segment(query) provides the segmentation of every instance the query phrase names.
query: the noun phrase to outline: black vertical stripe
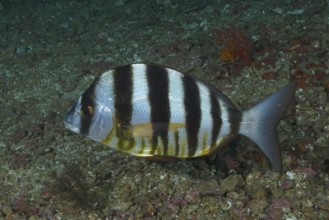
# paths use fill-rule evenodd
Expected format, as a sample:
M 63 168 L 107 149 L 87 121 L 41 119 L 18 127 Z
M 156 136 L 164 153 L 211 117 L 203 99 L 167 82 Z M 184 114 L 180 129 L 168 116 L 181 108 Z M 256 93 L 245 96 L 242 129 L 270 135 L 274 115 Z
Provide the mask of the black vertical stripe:
M 221 111 L 219 103 L 217 98 L 215 94 L 211 91 L 210 93 L 211 111 L 212 123 L 213 123 L 212 127 L 211 146 L 212 147 L 216 147 L 216 144 L 220 130 L 222 124 L 221 115 Z
M 195 80 L 190 76 L 186 74 L 183 76 L 184 98 L 184 103 L 186 115 L 186 128 L 188 147 L 188 154 L 191 158 L 195 153 L 198 145 L 198 134 L 201 122 L 201 106 L 199 90 L 198 86 Z
M 175 155 L 173 155 L 177 157 L 179 153 L 179 146 L 180 148 L 179 143 L 179 131 L 176 130 L 174 133 L 175 148 Z
M 240 111 L 236 109 L 228 109 L 229 120 L 230 128 L 230 134 L 238 134 L 240 129 L 240 124 L 242 119 L 242 115 L 241 111 Z
M 168 153 L 168 132 L 170 116 L 169 96 L 168 98 L 169 90 L 169 82 L 168 73 L 165 68 L 158 66 L 152 65 L 148 65 L 146 71 L 149 90 L 149 96 L 148 96 L 151 108 L 151 119 L 153 132 L 152 141 L 152 148 L 151 153 L 153 154 L 155 152 L 158 145 L 158 137 L 160 137 L 163 145 L 163 154 L 165 157 Z
M 114 86 L 113 84 L 114 97 L 115 117 L 116 135 L 118 138 L 118 148 L 124 150 L 128 150 L 133 147 L 134 139 L 131 134 L 130 126 L 132 115 L 132 95 L 133 89 L 132 70 L 131 65 L 128 65 L 116 68 L 113 73 L 113 78 Z
M 88 88 L 82 95 L 81 100 L 81 116 L 80 133 L 84 135 L 88 135 L 89 133 L 89 129 L 92 121 L 93 115 L 93 110 L 95 106 L 95 99 L 94 101 L 95 92 L 97 85 L 99 81 L 99 78 L 96 78 L 93 82 Z

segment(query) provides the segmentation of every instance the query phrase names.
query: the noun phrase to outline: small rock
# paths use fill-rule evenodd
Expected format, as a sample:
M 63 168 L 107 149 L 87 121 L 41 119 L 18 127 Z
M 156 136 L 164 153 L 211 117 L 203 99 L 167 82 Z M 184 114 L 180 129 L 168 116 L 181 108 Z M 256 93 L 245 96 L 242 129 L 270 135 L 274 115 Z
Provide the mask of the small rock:
M 293 184 L 294 185 L 293 183 L 294 182 L 288 179 L 283 179 L 279 184 L 282 189 L 286 190 L 292 188 Z
M 329 138 L 329 125 L 325 125 L 323 128 L 323 130 L 327 137 L 328 136 Z M 329 85 L 329 81 L 328 79 L 328 83 Z M 328 88 L 329 88 L 329 87 L 328 86 Z
M 317 206 L 321 209 L 329 211 L 329 201 L 327 200 L 322 200 L 318 202 L 317 201 Z
M 217 181 L 210 179 L 211 180 L 204 181 L 194 184 L 193 188 L 200 196 L 211 195 L 218 195 L 218 194 L 222 195 L 223 193 Z
M 227 198 L 232 200 L 236 201 L 240 200 L 241 195 L 239 193 L 235 192 L 228 192 L 226 195 Z
M 169 202 L 168 204 L 168 208 L 174 213 L 176 214 L 179 213 L 180 209 L 180 207 L 176 204 Z
M 3 207 L 0 211 L 4 214 L 3 218 L 4 217 L 7 219 L 11 219 L 13 216 L 13 210 L 8 206 Z
M 270 210 L 268 214 L 269 219 L 273 220 L 280 219 L 282 218 L 280 217 L 284 214 L 283 213 L 282 209 L 278 208 L 274 208 L 270 209 Z
M 291 207 L 291 201 L 289 199 L 283 198 L 279 198 L 277 199 L 273 199 L 272 203 L 272 207 L 275 208 L 287 208 L 287 209 Z
M 238 186 L 244 185 L 243 184 L 243 179 L 241 175 L 234 174 L 229 176 L 228 177 L 221 181 L 221 187 L 224 192 L 233 191 Z
M 147 205 L 147 213 L 152 216 L 153 216 L 157 213 L 157 209 L 155 207 L 152 203 L 148 202 Z
M 295 169 L 296 172 L 305 174 L 311 177 L 313 177 L 317 174 L 316 171 L 309 167 L 297 166 Z
M 302 200 L 302 206 L 305 207 L 309 208 L 313 207 L 313 205 L 312 201 L 308 200 L 304 200 L 303 202 Z
M 258 199 L 266 199 L 267 193 L 265 188 L 261 187 L 262 188 L 258 188 L 258 190 L 254 193 L 253 198 Z
M 310 150 L 310 146 L 312 146 L 315 144 L 312 141 L 312 140 L 306 138 L 302 138 L 297 141 L 297 143 L 296 150 L 298 154 L 302 154 L 306 152 L 308 150 Z
M 261 173 L 259 172 L 251 172 L 246 178 L 246 184 L 249 185 L 253 185 L 258 182 L 259 182 L 259 180 L 261 177 Z
M 193 204 L 194 203 L 199 203 L 200 201 L 200 196 L 198 192 L 196 191 L 188 191 L 186 194 L 184 199 L 189 203 Z
M 268 202 L 264 199 L 254 199 L 250 202 L 249 206 L 251 209 L 253 213 L 261 213 L 267 206 L 268 208 Z

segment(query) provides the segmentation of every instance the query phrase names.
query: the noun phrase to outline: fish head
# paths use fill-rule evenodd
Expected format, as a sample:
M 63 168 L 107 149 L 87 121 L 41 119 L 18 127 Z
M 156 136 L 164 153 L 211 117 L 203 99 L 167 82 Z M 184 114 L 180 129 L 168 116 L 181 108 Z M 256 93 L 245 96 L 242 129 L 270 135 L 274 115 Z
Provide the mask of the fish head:
M 102 88 L 97 84 L 92 84 L 79 98 L 68 112 L 64 119 L 64 124 L 66 128 L 76 133 L 80 134 L 98 142 L 103 141 L 109 134 L 113 128 L 113 115 L 114 111 L 113 102 L 110 94 L 106 94 Z

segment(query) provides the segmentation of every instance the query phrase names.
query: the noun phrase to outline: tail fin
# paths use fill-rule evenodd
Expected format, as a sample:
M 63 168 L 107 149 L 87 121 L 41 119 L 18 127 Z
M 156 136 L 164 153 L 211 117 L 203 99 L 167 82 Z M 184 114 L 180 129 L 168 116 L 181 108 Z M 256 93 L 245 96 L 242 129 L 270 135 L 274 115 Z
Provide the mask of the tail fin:
M 277 92 L 266 99 L 247 110 L 244 111 L 242 121 L 240 127 L 239 133 L 247 137 L 256 143 L 261 149 L 267 157 L 271 162 L 276 171 L 281 172 L 282 168 L 282 161 L 281 152 L 278 143 L 275 130 L 278 124 L 289 104 L 292 97 L 293 97 L 295 89 L 295 83 L 289 83 L 288 85 L 282 88 Z

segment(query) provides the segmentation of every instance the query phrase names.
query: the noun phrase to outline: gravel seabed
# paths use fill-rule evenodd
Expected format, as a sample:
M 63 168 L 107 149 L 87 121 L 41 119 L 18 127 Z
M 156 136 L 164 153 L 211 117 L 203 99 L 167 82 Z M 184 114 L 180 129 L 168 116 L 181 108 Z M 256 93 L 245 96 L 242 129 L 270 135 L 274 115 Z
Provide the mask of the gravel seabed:
M 187 0 L 175 1 L 171 0 L 155 1 L 139 0 L 88 1 L 2 0 L 0 7 L 0 219 L 182 219 L 290 219 L 329 219 L 329 7 L 329 1 L 289 1 Z M 181 160 L 175 163 L 157 163 L 117 152 L 64 129 L 63 117 L 77 98 L 97 76 L 108 69 L 122 65 L 141 62 L 162 64 L 198 77 L 218 87 L 241 109 L 249 107 L 265 98 L 292 80 L 298 82 L 295 96 L 289 109 L 277 128 L 277 132 L 283 156 L 283 174 L 276 173 L 256 145 L 244 137 L 231 144 L 226 152 L 208 158 Z M 239 29 L 254 42 L 251 67 L 238 61 L 229 64 L 219 59 L 218 54 L 225 45 L 216 39 L 216 30 L 225 31 L 232 27 Z

